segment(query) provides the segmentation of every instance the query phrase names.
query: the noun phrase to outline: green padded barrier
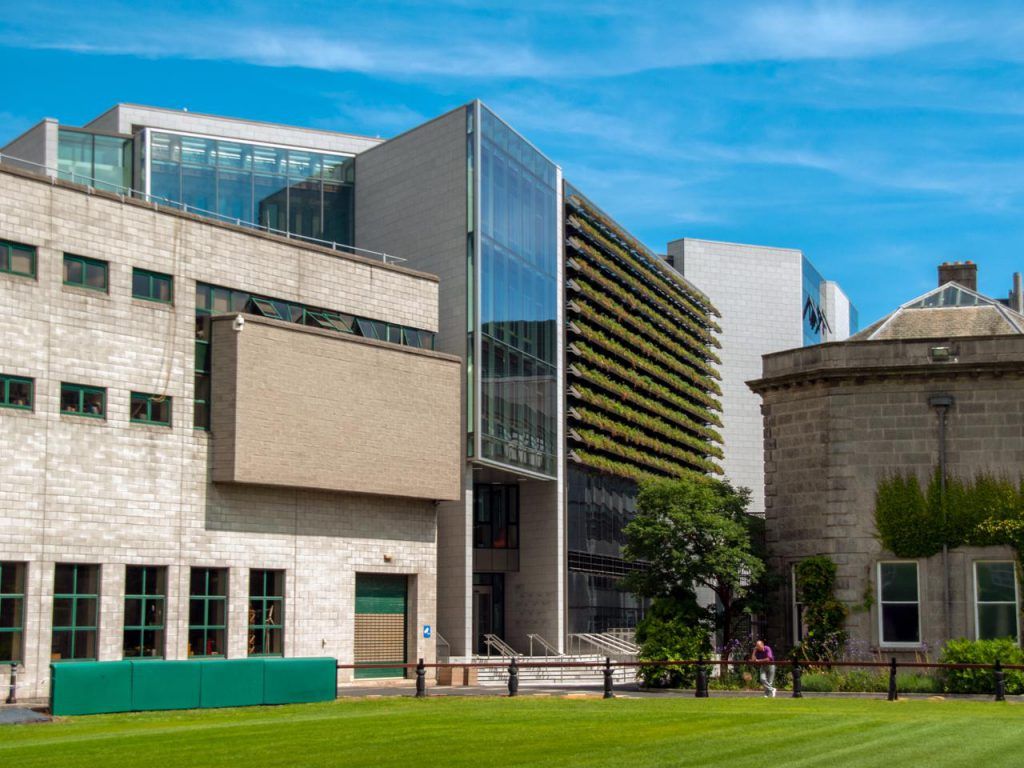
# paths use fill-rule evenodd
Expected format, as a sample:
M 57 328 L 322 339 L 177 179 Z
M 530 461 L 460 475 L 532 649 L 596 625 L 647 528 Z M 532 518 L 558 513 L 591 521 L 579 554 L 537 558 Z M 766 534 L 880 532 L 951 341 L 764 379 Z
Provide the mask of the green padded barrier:
M 206 660 L 198 662 L 201 666 L 200 706 L 204 708 L 246 706 L 259 705 L 263 703 L 264 686 L 264 659 L 260 658 L 228 660 Z
M 132 663 L 127 661 L 113 662 L 72 662 L 51 663 L 51 712 L 57 716 L 94 714 L 130 711 L 132 707 Z
M 337 661 L 333 658 L 266 658 L 264 664 L 264 704 L 281 704 L 326 701 L 335 700 L 337 693 Z
M 202 662 L 191 661 L 133 660 L 132 705 L 133 710 L 158 710 L 191 709 L 200 708 L 200 679 Z

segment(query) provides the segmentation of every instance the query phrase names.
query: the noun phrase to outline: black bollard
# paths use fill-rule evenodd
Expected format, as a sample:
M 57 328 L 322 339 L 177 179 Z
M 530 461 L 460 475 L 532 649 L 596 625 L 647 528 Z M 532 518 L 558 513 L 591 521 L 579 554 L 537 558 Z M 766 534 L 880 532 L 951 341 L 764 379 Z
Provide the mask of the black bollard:
M 1001 666 L 1000 660 L 997 658 L 994 669 L 995 685 L 995 701 L 1000 702 L 1005 702 L 1005 676 Z
M 515 657 L 513 657 L 510 662 L 508 669 L 509 676 L 508 681 L 508 693 L 509 697 L 514 697 L 518 695 L 519 681 L 519 669 Z
M 415 698 L 421 698 L 426 697 L 426 680 L 425 682 L 426 673 L 424 659 L 420 657 L 416 670 L 416 689 Z
M 7 704 L 16 704 L 17 674 L 17 663 L 11 660 L 10 665 L 10 676 L 9 693 L 6 699 Z
M 610 657 L 606 657 L 606 663 L 603 671 L 604 679 L 604 699 L 614 698 L 613 689 L 613 671 L 611 667 L 611 662 Z
M 897 665 L 896 658 L 892 657 L 891 659 L 889 681 L 888 694 L 888 701 L 894 701 L 898 700 L 897 683 L 896 685 Z
M 802 670 L 798 659 L 793 659 L 792 680 L 792 684 L 793 688 L 792 693 L 792 698 L 802 698 Z
M 700 698 L 709 698 L 708 683 L 708 677 L 706 668 L 703 663 L 699 663 L 697 668 L 695 697 Z

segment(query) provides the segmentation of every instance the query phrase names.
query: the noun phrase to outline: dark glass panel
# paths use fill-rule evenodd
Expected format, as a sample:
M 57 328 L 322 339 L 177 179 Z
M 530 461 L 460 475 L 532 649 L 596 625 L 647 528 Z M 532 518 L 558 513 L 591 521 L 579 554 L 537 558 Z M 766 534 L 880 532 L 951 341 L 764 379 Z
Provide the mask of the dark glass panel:
M 10 257 L 10 271 L 20 274 L 27 275 L 33 275 L 35 271 L 34 266 L 35 255 L 33 251 L 12 246 Z
M 205 616 L 204 612 L 206 600 L 192 599 L 189 604 L 189 625 L 202 625 L 205 621 Z
M 97 658 L 97 634 L 95 630 L 78 630 L 75 634 L 75 650 L 74 657 L 80 659 L 86 658 L 91 659 Z
M 229 219 L 235 219 L 241 222 L 253 222 L 252 185 L 252 177 L 251 173 L 222 170 L 217 173 L 217 213 Z
M 143 584 L 145 568 L 137 566 L 128 566 L 126 570 L 125 595 L 136 595 L 143 594 Z M 133 395 L 133 401 L 136 396 Z
M 182 197 L 181 202 L 187 206 L 199 208 L 203 212 L 213 212 L 216 208 L 216 199 L 217 189 L 215 169 L 208 167 L 200 167 L 182 166 Z
M 89 262 L 88 261 L 85 265 L 84 284 L 89 287 L 101 290 L 105 290 L 107 286 L 107 265 Z
M 1017 609 L 1015 603 L 978 605 L 978 639 L 989 639 L 1008 638 L 1017 639 L 1018 629 Z
M 104 415 L 104 394 L 100 391 L 87 391 L 83 392 L 83 412 L 88 415 L 99 416 Z
M 51 654 L 51 659 L 56 660 L 69 659 L 73 658 L 72 652 L 73 632 L 69 630 L 56 630 L 52 633 Z
M 919 613 L 917 604 L 888 604 L 882 606 L 882 638 L 884 643 L 916 643 L 920 641 L 918 619 Z
M 57 564 L 55 567 L 54 594 L 70 594 L 74 592 L 75 584 L 75 566 L 68 564 Z
M 125 609 L 124 624 L 126 627 L 139 626 L 142 621 L 142 603 L 141 599 L 132 598 L 125 601 Z
M 81 261 L 72 259 L 64 259 L 64 274 L 63 278 L 65 283 L 80 284 L 84 283 L 84 267 Z
M 976 564 L 978 584 L 978 592 L 977 599 L 981 602 L 1005 602 L 1014 603 L 1016 599 L 1016 577 L 1014 564 L 1010 562 L 980 562 Z
M 208 595 L 227 595 L 227 571 L 224 569 L 209 569 Z
M 133 270 L 132 289 L 133 296 L 141 297 L 150 295 L 150 274 L 137 270 Z
M 24 582 L 25 566 L 18 564 L 4 563 L 0 565 L 0 594 L 24 594 Z
M 78 575 L 77 590 L 78 594 L 92 594 L 94 595 L 99 593 L 99 567 L 94 565 L 78 566 Z
M 81 627 L 96 626 L 98 616 L 97 612 L 98 604 L 98 599 L 93 597 L 86 598 L 78 598 L 76 609 L 76 626 Z
M 881 593 L 881 602 L 898 601 L 910 601 L 914 602 L 918 601 L 917 582 L 917 563 L 884 563 L 880 565 L 882 582 Z
M 73 618 L 73 606 L 74 598 L 54 598 L 53 605 L 53 627 L 65 627 L 70 626 Z

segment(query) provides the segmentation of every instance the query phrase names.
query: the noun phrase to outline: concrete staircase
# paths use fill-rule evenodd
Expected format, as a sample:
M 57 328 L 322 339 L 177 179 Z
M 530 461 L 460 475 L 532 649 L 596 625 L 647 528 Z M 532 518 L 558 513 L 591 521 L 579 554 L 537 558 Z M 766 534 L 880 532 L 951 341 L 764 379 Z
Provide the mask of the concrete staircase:
M 571 686 L 576 685 L 599 686 L 603 684 L 603 668 L 606 657 L 595 655 L 564 655 L 560 656 L 516 657 L 517 664 L 539 663 L 580 662 L 592 663 L 594 667 L 545 668 L 519 668 L 519 686 Z M 482 686 L 506 686 L 508 679 L 508 666 L 511 658 L 492 656 L 474 656 L 471 661 L 475 663 L 487 663 L 500 666 L 477 669 L 478 684 Z M 635 668 L 614 668 L 613 679 L 617 684 L 635 681 Z

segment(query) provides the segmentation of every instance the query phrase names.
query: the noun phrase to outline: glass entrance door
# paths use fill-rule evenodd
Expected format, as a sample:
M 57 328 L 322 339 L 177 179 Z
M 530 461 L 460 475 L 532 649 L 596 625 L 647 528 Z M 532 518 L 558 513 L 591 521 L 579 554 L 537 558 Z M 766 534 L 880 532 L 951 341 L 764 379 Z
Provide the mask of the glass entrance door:
M 483 635 L 494 633 L 493 621 L 493 590 L 491 586 L 473 585 L 473 629 L 475 641 L 475 649 L 478 654 L 486 654 L 487 649 Z

